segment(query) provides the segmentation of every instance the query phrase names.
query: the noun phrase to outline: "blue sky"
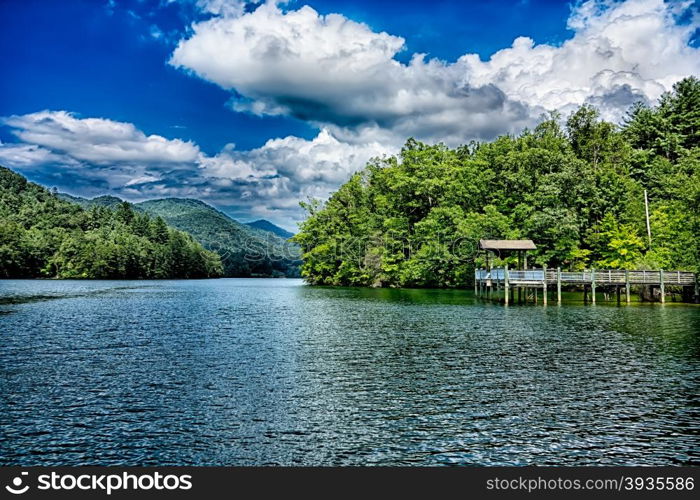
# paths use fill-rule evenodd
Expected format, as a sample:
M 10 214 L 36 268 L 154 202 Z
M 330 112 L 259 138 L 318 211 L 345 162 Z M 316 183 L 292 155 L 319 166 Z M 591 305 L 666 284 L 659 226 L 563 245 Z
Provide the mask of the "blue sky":
M 16 169 L 33 180 L 79 195 L 114 194 L 134 201 L 163 196 L 189 196 L 202 199 L 243 220 L 265 217 L 291 229 L 302 216 L 296 202 L 310 196 L 324 198 L 371 156 L 393 153 L 408 136 L 455 145 L 471 139 L 486 140 L 533 125 L 544 111 L 559 110 L 565 114 L 587 101 L 599 107 L 607 119 L 616 120 L 636 99 L 652 102 L 677 79 L 698 72 L 698 5 L 657 0 L 567 2 L 532 0 L 463 2 L 435 1 L 318 1 L 258 4 L 244 4 L 237 0 L 67 0 L 63 1 L 5 0 L 0 5 L 0 44 L 3 70 L 0 82 L 0 164 Z
M 244 149 L 262 146 L 267 139 L 291 134 L 308 138 L 316 136 L 317 128 L 302 121 L 281 117 L 257 117 L 248 113 L 235 113 L 225 107 L 229 94 L 215 85 L 189 76 L 166 64 L 177 40 L 184 35 L 191 22 L 209 16 L 197 12 L 192 4 L 170 3 L 154 0 L 109 2 L 94 0 L 52 2 L 47 0 L 4 0 L 0 5 L 0 45 L 3 49 L 3 77 L 0 82 L 0 115 L 24 114 L 45 109 L 66 109 L 84 116 L 95 116 L 130 122 L 149 132 L 193 140 L 212 155 L 231 142 Z M 560 1 L 530 1 L 432 2 L 428 15 L 425 1 L 406 1 L 399 8 L 396 1 L 347 1 L 290 2 L 287 7 L 309 4 L 322 14 L 340 12 L 357 21 L 366 22 L 376 30 L 399 34 L 407 38 L 407 47 L 397 59 L 404 58 L 415 52 L 424 52 L 441 59 L 454 60 L 466 51 L 479 53 L 484 59 L 520 35 L 529 35 L 539 42 L 559 43 L 569 36 L 565 21 L 570 9 L 569 3 Z M 169 35 L 167 40 L 154 38 L 150 33 L 154 26 Z M 523 20 L 538 18 L 533 26 Z M 0 139 L 10 140 L 5 130 Z

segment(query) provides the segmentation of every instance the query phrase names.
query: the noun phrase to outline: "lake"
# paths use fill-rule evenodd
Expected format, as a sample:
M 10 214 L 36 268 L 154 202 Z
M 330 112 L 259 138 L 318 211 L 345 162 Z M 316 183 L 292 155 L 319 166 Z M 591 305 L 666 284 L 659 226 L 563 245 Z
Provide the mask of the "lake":
M 225 279 L 184 281 L 0 281 L 0 465 L 508 465 L 647 465 L 700 464 L 700 306 L 686 305 L 609 306 L 603 305 L 501 305 L 477 301 L 469 291 L 352 289 L 310 287 L 295 279 Z

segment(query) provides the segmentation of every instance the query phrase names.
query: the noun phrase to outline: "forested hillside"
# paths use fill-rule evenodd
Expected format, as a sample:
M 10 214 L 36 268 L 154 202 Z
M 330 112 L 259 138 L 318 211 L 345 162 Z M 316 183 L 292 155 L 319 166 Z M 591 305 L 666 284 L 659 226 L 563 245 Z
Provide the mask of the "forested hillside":
M 100 206 L 110 208 L 116 208 L 124 201 L 117 197 L 106 195 L 100 196 L 90 199 L 74 196 L 64 193 L 56 192 L 55 195 L 60 199 L 74 203 L 75 203 L 86 209 L 90 209 L 96 206 Z
M 220 276 L 222 272 L 221 261 L 217 255 L 206 250 L 189 235 L 167 226 L 162 218 L 153 218 L 133 210 L 129 203 L 121 203 L 114 209 L 96 205 L 87 211 L 76 204 L 59 199 L 44 188 L 5 168 L 0 167 L 0 278 L 15 278 L 53 277 L 62 278 L 195 278 Z
M 270 232 L 286 240 L 290 238 L 295 235 L 294 234 L 266 220 L 262 219 L 254 221 L 245 223 L 246 226 L 264 231 Z
M 299 276 L 300 250 L 298 246 L 281 238 L 270 232 L 249 227 L 234 220 L 207 204 L 193 199 L 166 198 L 168 199 L 152 200 L 136 204 L 136 208 L 154 216 L 160 216 L 169 224 L 190 234 L 206 248 L 220 255 L 223 263 L 225 276 L 238 277 L 261 276 L 278 277 L 283 276 L 292 277 Z
M 164 219 L 168 225 L 190 234 L 205 248 L 219 254 L 223 264 L 223 275 L 229 277 L 300 277 L 300 250 L 297 244 L 287 241 L 292 234 L 266 221 L 258 221 L 254 223 L 242 224 L 207 204 L 196 199 L 166 198 L 131 204 L 134 210 Z M 56 193 L 59 198 L 79 205 L 87 209 L 97 206 L 116 207 L 123 201 L 113 196 L 101 196 L 90 199 L 74 196 L 63 193 Z
M 409 138 L 399 156 L 373 161 L 344 185 L 325 203 L 305 203 L 309 215 L 295 239 L 304 248 L 302 274 L 310 283 L 367 286 L 465 286 L 471 283 L 474 266 L 481 264 L 475 252 L 479 238 L 531 238 L 539 247 L 531 256 L 531 263 L 573 269 L 596 268 L 700 270 L 700 81 L 692 76 L 681 81 L 653 107 L 635 105 L 621 126 L 601 121 L 595 108 L 584 106 L 570 116 L 563 127 L 559 116 L 552 116 L 517 137 L 503 136 L 490 143 L 472 143 L 452 150 L 443 145 L 426 145 Z M 647 237 L 643 190 L 647 189 L 650 206 L 651 244 Z

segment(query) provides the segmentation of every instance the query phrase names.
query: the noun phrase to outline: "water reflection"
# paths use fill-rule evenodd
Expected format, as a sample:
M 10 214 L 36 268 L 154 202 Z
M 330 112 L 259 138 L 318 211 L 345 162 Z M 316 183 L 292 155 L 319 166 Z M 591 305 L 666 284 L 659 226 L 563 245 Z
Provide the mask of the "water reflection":
M 207 280 L 148 282 L 1 282 L 0 296 L 61 295 L 65 300 L 0 304 L 3 348 L 0 352 L 0 426 L 0 464 L 208 464 L 215 465 L 420 464 L 691 464 L 699 459 L 700 307 L 503 306 L 474 300 L 469 291 L 308 288 L 295 280 Z

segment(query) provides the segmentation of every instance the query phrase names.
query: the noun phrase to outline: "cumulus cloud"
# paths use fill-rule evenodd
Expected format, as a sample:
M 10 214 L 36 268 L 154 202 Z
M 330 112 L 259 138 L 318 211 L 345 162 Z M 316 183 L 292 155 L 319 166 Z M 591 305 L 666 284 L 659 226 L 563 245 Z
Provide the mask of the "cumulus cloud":
M 385 154 L 388 150 L 386 145 L 375 142 L 357 145 L 339 141 L 325 128 L 312 140 L 290 137 L 269 140 L 260 148 L 242 152 L 226 148 L 216 156 L 203 158 L 199 165 L 203 176 L 218 179 L 221 192 L 228 192 L 228 188 L 234 188 L 240 199 L 249 201 L 258 214 L 296 209 L 299 201 L 311 197 L 325 198 L 354 172 L 363 168 L 369 158 Z M 215 201 L 222 205 L 226 205 L 227 200 L 225 196 Z
M 301 214 L 297 202 L 310 197 L 325 198 L 354 172 L 362 168 L 370 157 L 379 156 L 387 151 L 387 146 L 376 141 L 358 145 L 340 141 L 327 130 L 323 130 L 312 140 L 291 137 L 272 139 L 259 148 L 240 152 L 231 144 L 215 155 L 207 155 L 191 142 L 145 134 L 132 124 L 100 118 L 81 118 L 64 111 L 43 111 L 26 115 L 6 117 L 1 120 L 22 143 L 0 143 L 0 164 L 19 170 L 37 180 L 65 191 L 88 196 L 109 193 L 135 201 L 152 198 L 177 196 L 198 198 L 246 217 L 266 217 L 293 230 Z
M 410 135 L 427 140 L 442 140 L 452 144 L 471 139 L 489 139 L 500 133 L 516 132 L 531 124 L 544 110 L 568 111 L 587 101 L 600 105 L 606 118 L 617 119 L 635 100 L 653 101 L 677 80 L 700 71 L 700 50 L 687 45 L 698 23 L 678 24 L 677 17 L 684 5 L 669 5 L 660 0 L 629 0 L 623 3 L 591 0 L 574 7 L 567 25 L 575 34 L 561 46 L 537 45 L 527 37 L 518 37 L 512 45 L 483 62 L 477 54 L 466 54 L 451 63 L 415 54 L 407 65 L 395 60 L 396 54 L 405 48 L 404 38 L 372 30 L 339 14 L 321 15 L 308 6 L 285 12 L 273 3 L 264 4 L 252 12 L 235 17 L 217 17 L 195 24 L 191 37 L 180 41 L 169 62 L 233 92 L 233 109 L 263 115 L 288 115 L 350 133 L 358 127 L 377 127 L 404 137 Z
M 158 135 L 147 136 L 132 124 L 97 118 L 87 118 L 81 119 L 66 111 L 42 111 L 19 116 L 15 115 L 0 120 L 4 125 L 8 126 L 20 140 L 57 152 L 63 153 L 75 159 L 96 163 L 152 162 L 173 164 L 190 162 L 197 158 L 200 150 L 195 144 L 177 139 L 170 140 Z
M 573 10 L 568 22 L 569 28 L 575 31 L 575 35 L 559 47 L 547 45 L 535 45 L 531 38 L 518 37 L 509 48 L 497 52 L 488 60 L 483 62 L 474 54 L 462 56 L 457 63 L 465 67 L 467 80 L 477 85 L 494 84 L 510 98 L 530 104 L 567 112 L 588 101 L 598 105 L 606 118 L 617 121 L 627 108 L 637 100 L 654 101 L 680 79 L 700 72 L 700 50 L 689 45 L 690 38 L 698 27 L 697 18 L 692 23 L 678 24 L 677 17 L 690 7 L 690 3 L 666 3 L 661 0 L 629 0 L 622 3 L 607 1 L 586 1 Z
M 231 145 L 214 155 L 205 154 L 195 143 L 142 133 L 135 125 L 98 118 L 80 118 L 64 111 L 48 111 L 2 119 L 21 142 L 0 145 L 0 161 L 21 170 L 42 173 L 47 183 L 68 189 L 80 185 L 83 193 L 105 189 L 133 200 L 166 196 L 197 197 L 245 217 L 264 216 L 293 229 L 292 221 L 299 218 L 298 201 L 310 197 L 325 197 L 374 156 L 396 152 L 408 136 L 455 145 L 474 139 L 489 139 L 534 125 L 543 112 L 556 109 L 565 115 L 585 102 L 594 103 L 608 120 L 619 120 L 631 104 L 638 100 L 652 102 L 682 77 L 700 73 L 700 51 L 689 42 L 700 23 L 698 14 L 688 17 L 691 2 L 589 0 L 575 5 L 567 22 L 573 36 L 560 45 L 537 44 L 528 37 L 517 37 L 511 45 L 483 60 L 476 54 L 466 53 L 451 63 L 414 53 L 406 64 L 397 60 L 396 55 L 407 48 L 403 37 L 378 31 L 338 14 L 321 15 L 308 6 L 289 11 L 270 1 L 256 7 L 238 0 L 187 0 L 208 18 L 193 25 L 187 39 L 180 40 L 170 59 L 170 64 L 230 91 L 233 110 L 261 115 L 289 115 L 313 123 L 321 130 L 313 140 L 290 137 L 271 139 L 259 148 L 241 152 Z
M 217 15 L 221 16 L 234 17 L 242 15 L 245 10 L 246 0 L 196 0 L 196 7 L 205 13 Z
M 325 126 L 350 129 L 373 126 L 392 131 L 399 136 L 415 135 L 420 137 L 459 142 L 469 138 L 489 138 L 499 132 L 515 131 L 531 123 L 538 114 L 521 103 L 509 101 L 501 90 L 488 83 L 476 86 L 464 80 L 464 70 L 457 65 L 415 55 L 407 66 L 393 59 L 404 46 L 404 38 L 372 31 L 367 25 L 355 22 L 337 14 L 322 16 L 308 6 L 285 13 L 273 4 L 264 4 L 253 12 L 235 18 L 219 17 L 195 24 L 192 37 L 179 43 L 172 56 L 171 63 L 236 93 L 231 105 L 235 110 L 264 115 L 289 115 Z
M 49 150 L 33 144 L 19 144 L 13 143 L 5 144 L 0 141 L 0 160 L 4 163 L 18 168 L 63 161 L 65 157 L 53 153 Z

